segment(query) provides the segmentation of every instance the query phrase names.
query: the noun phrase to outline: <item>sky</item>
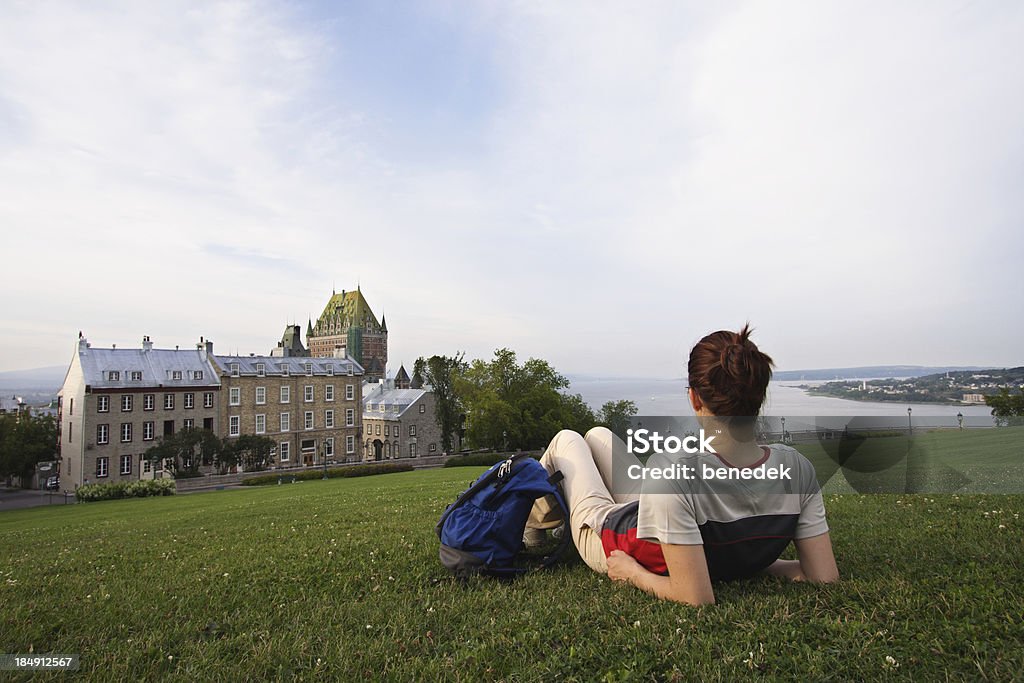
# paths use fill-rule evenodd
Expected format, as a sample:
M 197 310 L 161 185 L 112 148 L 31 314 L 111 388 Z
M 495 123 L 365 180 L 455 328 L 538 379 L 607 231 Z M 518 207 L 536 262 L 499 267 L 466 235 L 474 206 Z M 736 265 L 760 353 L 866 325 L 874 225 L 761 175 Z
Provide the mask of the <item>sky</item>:
M 680 376 L 690 347 L 707 332 L 753 324 L 755 341 L 784 369 L 890 364 L 1021 366 L 1024 236 L 1024 4 L 969 2 L 385 2 L 320 3 L 230 2 L 12 2 L 0 3 L 0 221 L 4 302 L 0 325 L 0 371 L 68 364 L 80 330 L 96 346 L 138 346 L 144 334 L 164 349 L 212 338 L 217 353 L 269 353 L 288 324 L 317 318 L 334 289 L 360 289 L 390 330 L 390 371 L 432 353 L 487 358 L 499 347 L 547 360 L 563 373 L 605 376 Z

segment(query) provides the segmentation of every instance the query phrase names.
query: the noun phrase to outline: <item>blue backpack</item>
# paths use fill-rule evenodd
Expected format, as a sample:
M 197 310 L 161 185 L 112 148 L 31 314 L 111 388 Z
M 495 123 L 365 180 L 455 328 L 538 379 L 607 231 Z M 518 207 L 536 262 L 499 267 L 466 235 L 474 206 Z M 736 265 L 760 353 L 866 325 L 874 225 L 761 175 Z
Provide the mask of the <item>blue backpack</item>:
M 569 513 L 558 483 L 563 478 L 560 471 L 550 476 L 542 464 L 525 454 L 518 454 L 495 465 L 482 475 L 447 508 L 435 528 L 441 543 L 440 554 L 441 563 L 459 577 L 464 578 L 476 573 L 508 578 L 538 568 L 548 567 L 556 561 L 571 540 L 571 534 L 564 530 L 558 547 L 549 555 L 525 566 L 523 535 L 532 507 L 537 499 L 551 494 L 557 501 L 567 525 Z

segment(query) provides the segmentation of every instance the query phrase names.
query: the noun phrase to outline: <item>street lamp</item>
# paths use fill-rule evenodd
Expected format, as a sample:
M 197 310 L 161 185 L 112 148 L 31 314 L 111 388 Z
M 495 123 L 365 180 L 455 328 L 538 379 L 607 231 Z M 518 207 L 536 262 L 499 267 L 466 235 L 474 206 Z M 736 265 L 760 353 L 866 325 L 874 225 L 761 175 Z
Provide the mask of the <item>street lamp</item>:
M 507 431 L 503 431 L 503 449 L 506 453 L 508 451 L 507 444 Z
M 785 428 L 786 418 L 782 416 L 781 420 L 782 426 L 782 442 L 786 444 L 786 432 Z
M 958 412 L 957 415 L 959 429 L 962 430 L 963 428 L 963 416 L 962 412 Z
M 912 408 L 908 406 L 907 410 L 908 416 L 908 434 L 912 434 L 912 423 L 911 418 Z
M 325 437 L 322 443 L 322 453 L 323 475 L 322 479 L 326 481 L 328 479 L 327 468 L 327 442 Z

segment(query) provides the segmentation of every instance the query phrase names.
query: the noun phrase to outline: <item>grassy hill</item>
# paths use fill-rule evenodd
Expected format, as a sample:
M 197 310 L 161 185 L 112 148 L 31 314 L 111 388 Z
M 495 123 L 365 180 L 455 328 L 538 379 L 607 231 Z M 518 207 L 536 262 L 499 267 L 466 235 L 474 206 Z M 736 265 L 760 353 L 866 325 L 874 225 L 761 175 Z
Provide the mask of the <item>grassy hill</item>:
M 577 559 L 507 585 L 483 579 L 464 586 L 450 579 L 439 563 L 433 526 L 443 509 L 483 468 L 455 468 L 152 499 L 141 499 L 6 512 L 0 515 L 0 653 L 82 653 L 81 674 L 94 679 L 261 680 L 737 680 L 755 675 L 802 680 L 910 678 L 1013 680 L 1024 668 L 1020 639 L 1024 600 L 1021 591 L 1024 495 L 827 495 L 826 504 L 843 581 L 828 587 L 789 584 L 769 578 L 715 586 L 718 605 L 697 609 L 666 603 L 592 573 Z

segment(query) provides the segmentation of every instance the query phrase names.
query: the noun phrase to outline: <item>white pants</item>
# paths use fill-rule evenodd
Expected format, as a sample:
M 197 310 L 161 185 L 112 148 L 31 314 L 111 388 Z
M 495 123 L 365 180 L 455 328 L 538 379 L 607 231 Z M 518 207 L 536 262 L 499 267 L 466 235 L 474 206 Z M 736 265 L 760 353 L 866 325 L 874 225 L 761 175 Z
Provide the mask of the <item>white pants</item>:
M 623 505 L 639 499 L 639 481 L 634 482 L 624 475 L 627 466 L 637 461 L 634 456 L 626 453 L 625 446 L 619 442 L 618 459 L 612 460 L 613 444 L 617 437 L 605 427 L 594 427 L 584 436 L 569 430 L 562 430 L 553 438 L 539 462 L 550 472 L 561 471 L 563 476 L 562 485 L 570 515 L 568 526 L 580 557 L 595 571 L 607 574 L 607 564 L 601 540 L 601 528 L 608 513 Z M 528 526 L 535 528 L 549 528 L 560 523 L 559 509 L 543 499 L 535 505 Z M 616 493 L 612 492 L 612 481 L 617 482 Z

